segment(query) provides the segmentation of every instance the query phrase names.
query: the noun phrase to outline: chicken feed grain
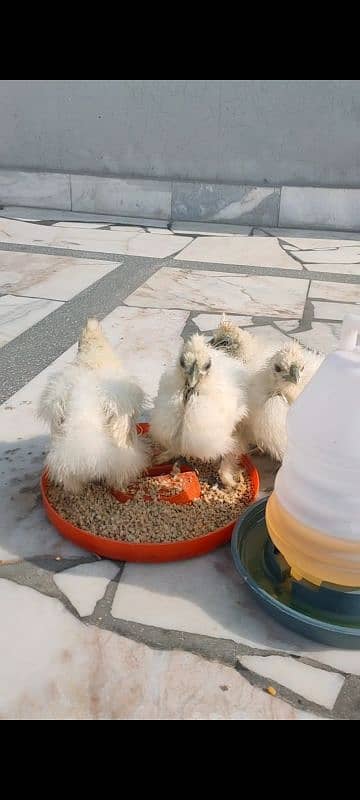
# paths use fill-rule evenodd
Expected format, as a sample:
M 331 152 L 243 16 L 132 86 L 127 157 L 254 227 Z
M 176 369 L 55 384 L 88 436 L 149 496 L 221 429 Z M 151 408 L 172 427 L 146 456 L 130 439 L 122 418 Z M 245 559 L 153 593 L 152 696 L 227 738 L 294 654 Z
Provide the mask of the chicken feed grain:
M 155 478 L 145 477 L 138 482 L 135 496 L 126 503 L 121 503 L 114 497 L 109 489 L 99 484 L 91 484 L 78 495 L 72 495 L 59 486 L 49 483 L 47 494 L 51 504 L 62 517 L 79 528 L 108 539 L 135 544 L 150 543 L 154 544 L 184 541 L 196 538 L 228 525 L 237 518 L 252 499 L 252 486 L 246 471 L 239 467 L 237 487 L 233 490 L 225 489 L 218 483 L 217 465 L 193 461 L 188 463 L 198 476 L 201 487 L 201 496 L 189 504 L 178 505 L 156 499 L 158 487 L 164 488 L 163 479 L 160 484 Z M 181 476 L 174 475 L 175 491 L 181 491 Z M 155 496 L 151 501 L 144 500 L 144 494 Z

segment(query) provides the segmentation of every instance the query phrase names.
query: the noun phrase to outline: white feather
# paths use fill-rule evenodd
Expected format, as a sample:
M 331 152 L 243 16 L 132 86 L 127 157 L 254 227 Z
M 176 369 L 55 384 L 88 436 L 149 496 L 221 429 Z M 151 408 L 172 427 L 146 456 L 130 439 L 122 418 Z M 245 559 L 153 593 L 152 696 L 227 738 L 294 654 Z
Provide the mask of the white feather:
M 289 341 L 273 355 L 271 359 L 259 370 L 252 374 L 249 385 L 249 413 L 247 425 L 247 433 L 248 443 L 254 444 L 261 450 L 268 453 L 277 461 L 282 461 L 286 450 L 287 438 L 286 423 L 289 406 L 296 400 L 319 367 L 324 357 L 322 354 L 309 350 L 296 341 Z M 295 383 L 285 379 L 292 364 L 299 368 L 299 380 Z M 276 366 L 280 366 L 282 371 L 276 372 Z
M 174 367 L 164 373 L 160 381 L 158 393 L 154 405 L 151 422 L 152 437 L 167 451 L 167 455 L 197 458 L 205 461 L 216 460 L 223 457 L 237 449 L 236 428 L 246 416 L 247 410 L 246 388 L 247 382 L 246 372 L 241 364 L 229 358 L 221 352 L 211 350 L 203 338 L 196 334 L 185 346 L 187 354 L 193 352 L 199 364 L 203 364 L 211 358 L 211 366 L 207 374 L 203 374 L 191 396 L 185 402 L 184 391 L 186 384 L 186 377 L 179 363 Z
M 62 373 L 51 377 L 40 399 L 38 414 L 51 428 L 51 444 L 47 462 L 50 478 L 70 491 L 79 491 L 85 483 L 96 480 L 103 480 L 116 488 L 124 487 L 145 469 L 149 460 L 146 444 L 136 431 L 136 420 L 144 404 L 144 394 L 139 386 L 127 376 L 100 328 L 88 324 L 80 340 L 79 352 L 74 363 L 66 367 Z

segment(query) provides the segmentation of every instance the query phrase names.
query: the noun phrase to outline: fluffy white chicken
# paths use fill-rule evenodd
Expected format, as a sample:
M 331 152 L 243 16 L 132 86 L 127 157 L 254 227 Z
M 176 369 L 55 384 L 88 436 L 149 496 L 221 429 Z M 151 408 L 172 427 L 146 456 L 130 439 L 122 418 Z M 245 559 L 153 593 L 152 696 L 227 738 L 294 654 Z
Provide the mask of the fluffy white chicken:
M 240 328 L 223 316 L 219 325 L 210 341 L 210 345 L 215 349 L 223 351 L 230 357 L 240 360 L 249 370 L 254 371 L 258 370 L 273 354 L 276 349 L 276 345 L 269 343 L 265 337 L 260 338 L 255 336 L 246 329 Z
M 214 350 L 207 344 L 203 336 L 195 333 L 183 346 L 178 360 L 175 366 L 165 372 L 161 378 L 151 420 L 151 430 L 153 438 L 166 450 L 157 457 L 158 463 L 181 457 L 213 461 L 221 459 L 219 474 L 224 485 L 231 487 L 236 483 L 235 477 L 238 458 L 244 452 L 241 441 L 241 424 L 247 414 L 246 382 L 246 372 L 241 364 Z
M 325 356 L 304 347 L 296 341 L 291 341 L 278 350 L 263 368 L 252 376 L 249 386 L 249 413 L 247 425 L 249 443 L 255 444 L 261 451 L 269 453 L 275 460 L 282 461 L 285 452 L 287 440 L 286 419 L 289 407 L 298 397 L 319 367 Z
M 38 414 L 50 426 L 51 444 L 46 464 L 50 478 L 69 492 L 77 493 L 90 481 L 103 480 L 110 486 L 121 489 L 143 472 L 149 461 L 146 445 L 141 437 L 137 435 L 136 421 L 144 405 L 144 393 L 134 380 L 128 377 L 96 319 L 89 319 L 81 335 L 75 360 L 60 373 L 51 377 L 40 399 Z

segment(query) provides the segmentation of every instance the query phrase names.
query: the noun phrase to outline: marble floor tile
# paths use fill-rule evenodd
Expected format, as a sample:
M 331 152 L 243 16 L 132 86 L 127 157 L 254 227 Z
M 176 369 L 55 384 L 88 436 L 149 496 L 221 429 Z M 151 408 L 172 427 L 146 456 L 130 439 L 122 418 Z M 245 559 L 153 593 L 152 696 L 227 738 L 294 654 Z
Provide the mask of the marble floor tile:
M 124 234 L 128 233 L 133 236 L 146 233 L 146 229 L 140 226 L 128 225 L 110 225 L 109 230 L 123 233 Z M 159 230 L 157 228 L 153 230 L 156 235 L 171 235 L 167 229 L 161 230 L 161 234 L 159 234 Z
M 159 235 L 171 235 L 173 232 L 166 227 L 167 228 L 151 227 L 146 227 L 145 230 L 148 233 Z M 115 228 L 117 226 L 113 226 L 115 230 Z
M 109 219 L 112 223 L 115 230 L 117 226 L 129 225 L 130 226 L 140 226 L 147 229 L 149 228 L 157 232 L 157 233 L 162 232 L 169 233 L 168 226 L 168 221 L 163 219 L 157 219 L 142 217 L 126 217 L 119 216 L 115 217 L 109 217 Z M 101 214 L 99 218 L 101 218 Z M 106 215 L 106 219 L 108 218 Z
M 0 242 L 24 244 L 85 251 L 90 252 L 110 253 L 159 258 L 164 258 L 176 253 L 192 241 L 190 237 L 177 236 L 172 234 L 166 235 L 152 235 L 129 228 L 123 232 L 121 226 L 112 231 L 106 230 L 72 228 L 68 229 L 51 226 L 38 225 L 28 222 L 0 218 Z
M 257 267 L 274 268 L 281 268 L 293 270 L 301 270 L 301 265 L 282 249 L 276 239 L 257 237 L 207 237 L 203 236 L 196 239 L 180 254 L 175 258 L 183 260 Z
M 314 298 L 324 300 L 336 301 L 354 303 L 360 303 L 360 284 L 329 282 L 312 280 L 310 285 L 309 298 Z
M 280 317 L 302 317 L 304 304 L 309 283 L 305 280 L 254 275 L 247 275 L 173 268 L 162 268 L 126 299 L 126 304 L 133 306 L 179 308 L 209 312 L 219 312 Z
M 296 249 L 324 249 L 336 247 L 341 245 L 346 246 L 358 245 L 360 238 L 360 232 L 328 230 L 281 228 L 263 228 L 262 232 L 267 235 L 275 236 Z M 253 235 L 259 235 L 256 228 Z
M 2 656 L 0 660 L 0 718 L 7 720 L 277 720 L 300 720 L 317 718 L 293 708 L 278 697 L 274 698 L 252 686 L 236 670 L 213 661 L 209 662 L 190 653 L 154 650 L 105 630 L 83 624 L 66 611 L 59 601 L 42 595 L 35 591 L 0 579 L 0 600 L 1 608 L 0 645 Z
M 326 353 L 331 352 L 339 346 L 341 331 L 341 323 L 331 322 L 316 322 L 312 322 L 312 329 L 295 334 L 295 338 L 305 345 L 316 350 Z
M 12 560 L 35 555 L 50 555 L 59 556 L 74 555 L 81 552 L 69 542 L 58 535 L 47 521 L 42 507 L 39 489 L 39 480 L 48 444 L 48 432 L 36 416 L 36 408 L 40 394 L 50 374 L 62 368 L 73 359 L 76 349 L 75 345 L 0 407 L 0 501 L 2 512 L 0 518 L 0 560 Z M 138 378 L 145 391 L 152 396 L 156 393 L 158 382 L 163 371 L 175 358 L 181 343 L 180 335 L 189 314 L 183 311 L 176 311 L 128 308 L 121 306 L 103 320 L 103 327 L 130 373 Z
M 277 656 L 242 656 L 238 659 L 242 665 L 252 671 L 291 690 L 312 702 L 332 710 L 346 679 L 341 675 L 316 668 L 287 657 Z
M 117 268 L 120 264 L 114 262 L 30 253 L 4 251 L 0 251 L 0 292 L 4 292 L 18 295 L 64 301 L 70 299 L 90 285 L 94 283 L 107 274 Z
M 302 261 L 305 265 L 314 264 L 338 264 L 342 265 L 353 264 L 351 265 L 357 264 L 360 272 L 360 248 L 358 243 L 357 246 L 338 247 L 335 249 L 326 248 L 322 249 L 306 250 L 296 251 L 296 257 Z
M 181 333 L 186 323 L 189 314 L 185 311 L 177 310 L 136 308 L 120 306 L 110 314 L 103 321 L 104 330 L 120 356 L 126 369 L 139 380 L 143 389 L 151 397 L 155 397 L 162 372 L 173 363 L 176 358 L 182 342 Z
M 114 617 L 157 627 L 231 640 L 258 648 L 296 650 L 301 640 L 295 635 L 285 631 L 256 606 L 252 597 L 244 582 L 239 578 L 232 561 L 230 547 L 226 546 L 203 557 L 186 561 L 163 564 L 126 564 L 112 607 L 112 613 Z
M 356 305 L 348 303 L 330 302 L 314 301 L 313 299 L 312 304 L 314 311 L 315 319 L 320 320 L 343 321 L 345 315 L 349 313 L 360 315 L 360 305 Z
M 62 355 L 53 365 L 42 372 L 9 400 L 0 406 L 0 500 L 2 512 L 0 519 L 0 561 L 15 560 L 36 555 L 73 556 L 82 552 L 68 541 L 59 536 L 48 522 L 43 509 L 41 501 L 39 482 L 48 445 L 48 433 L 36 416 L 37 402 L 50 371 L 59 369 L 71 361 L 76 351 L 75 347 Z
M 340 340 L 341 326 L 341 322 L 322 322 L 312 321 L 312 329 L 299 331 L 299 327 L 303 326 L 300 320 L 283 320 L 276 323 L 277 327 L 306 346 L 322 352 L 326 354 L 337 348 Z M 334 315 L 340 313 L 340 320 L 344 316 L 334 308 Z M 324 313 L 325 309 L 321 309 L 318 314 Z
M 103 227 L 102 223 L 84 222 L 75 222 L 68 221 L 64 222 L 56 222 L 53 226 L 54 228 L 79 229 L 89 230 L 90 229 L 99 229 Z
M 201 332 L 211 331 L 218 327 L 222 319 L 222 314 L 200 314 L 193 318 L 193 321 Z M 242 327 L 252 325 L 252 316 L 227 315 L 227 319 L 237 326 Z
M 264 341 L 264 345 L 273 344 L 281 348 L 284 344 L 288 342 L 288 338 L 286 335 L 270 325 L 262 325 L 260 326 L 256 325 L 251 328 L 251 333 L 255 336 Z
M 356 264 L 344 263 L 326 263 L 322 264 L 316 263 L 304 263 L 304 268 L 309 272 L 327 273 L 334 274 L 353 275 L 360 276 L 360 263 Z
M 119 225 L 151 226 L 160 229 L 167 228 L 168 221 L 149 218 L 133 217 L 125 217 L 117 215 L 99 214 L 95 214 L 84 212 L 66 211 L 62 210 L 12 206 L 6 206 L 1 209 L 1 217 L 5 218 L 14 219 L 26 220 L 34 222 L 41 221 L 60 221 L 100 223 L 101 226 L 110 224 Z
M 360 653 L 326 647 L 296 635 L 277 623 L 258 606 L 246 585 L 237 573 L 232 562 L 230 547 L 226 546 L 203 557 L 183 562 L 164 564 L 127 564 L 117 590 L 112 609 L 113 616 L 147 625 L 230 640 L 262 650 L 270 650 L 301 655 L 318 663 L 333 666 L 339 671 L 360 673 Z
M 176 221 L 171 224 L 171 229 L 173 232 L 197 236 L 232 236 L 236 235 L 245 236 L 249 236 L 252 230 L 252 228 L 248 226 L 234 225 L 225 225 L 218 223 L 196 222 L 176 222 Z
M 360 235 L 354 239 L 319 238 L 307 238 L 293 237 L 285 238 L 283 235 L 278 237 L 286 249 L 290 254 L 294 249 L 295 251 L 308 252 L 309 251 L 313 253 L 317 251 L 324 252 L 342 250 L 359 248 L 359 243 Z
M 62 303 L 54 301 L 13 296 L 13 295 L 0 296 L 0 347 L 13 339 L 31 327 L 59 307 Z
M 104 595 L 109 582 L 118 575 L 121 565 L 117 563 L 105 560 L 90 563 L 82 564 L 73 568 L 65 570 L 54 575 L 54 581 L 63 594 L 67 597 L 78 612 L 81 617 L 92 615 L 97 603 Z

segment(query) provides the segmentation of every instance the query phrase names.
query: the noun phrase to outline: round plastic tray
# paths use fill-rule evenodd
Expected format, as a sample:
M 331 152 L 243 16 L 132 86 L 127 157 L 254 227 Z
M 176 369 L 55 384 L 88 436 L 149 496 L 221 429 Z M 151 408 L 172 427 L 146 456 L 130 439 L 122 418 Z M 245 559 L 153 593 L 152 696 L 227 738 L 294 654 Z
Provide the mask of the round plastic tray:
M 122 541 L 117 541 L 96 535 L 81 529 L 61 517 L 49 501 L 47 495 L 47 489 L 48 479 L 45 471 L 41 479 L 41 488 L 43 504 L 49 520 L 59 532 L 63 536 L 82 548 L 109 559 L 133 562 L 149 562 L 158 563 L 186 559 L 202 555 L 222 545 L 230 540 L 235 521 L 225 526 L 193 539 L 168 543 L 153 543 L 135 544 Z M 244 456 L 242 460 L 242 465 L 247 472 L 252 487 L 251 500 L 255 499 L 259 490 L 259 476 L 257 470 L 248 457 Z M 143 425 L 138 429 L 145 434 L 148 430 L 148 426 Z

